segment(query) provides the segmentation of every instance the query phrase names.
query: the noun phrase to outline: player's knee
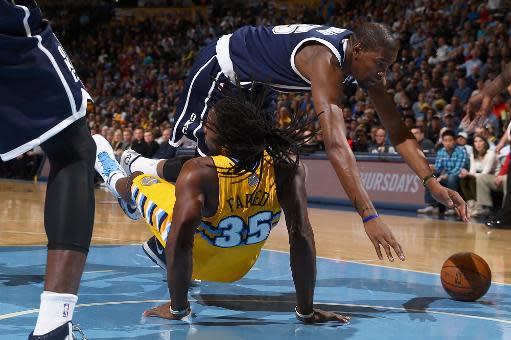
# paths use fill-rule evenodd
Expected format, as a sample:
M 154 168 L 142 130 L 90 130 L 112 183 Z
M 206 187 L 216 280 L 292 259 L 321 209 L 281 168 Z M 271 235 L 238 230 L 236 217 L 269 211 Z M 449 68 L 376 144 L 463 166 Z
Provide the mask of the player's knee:
M 80 119 L 42 145 L 50 161 L 51 169 L 47 188 L 45 210 L 45 227 L 48 238 L 48 249 L 74 250 L 87 253 L 91 240 L 94 214 L 94 167 L 96 146 L 85 123 L 85 119 Z

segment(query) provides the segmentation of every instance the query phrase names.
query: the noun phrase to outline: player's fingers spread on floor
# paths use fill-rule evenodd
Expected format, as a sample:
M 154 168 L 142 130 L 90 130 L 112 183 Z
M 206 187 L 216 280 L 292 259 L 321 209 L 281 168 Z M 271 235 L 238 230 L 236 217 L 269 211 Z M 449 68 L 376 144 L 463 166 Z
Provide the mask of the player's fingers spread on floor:
M 158 316 L 158 314 L 156 312 L 156 308 L 154 308 L 152 309 L 146 310 L 143 312 L 143 316 L 146 317 Z
M 340 314 L 335 314 L 335 320 L 340 322 L 341 323 L 349 323 L 350 319 L 350 317 L 349 316 L 345 316 Z
M 387 242 L 383 242 L 383 244 L 382 244 L 384 248 L 388 258 L 392 263 L 394 261 L 389 244 Z
M 377 254 L 379 259 L 382 260 L 383 260 L 383 257 L 381 251 L 379 242 L 372 240 L 371 240 L 375 248 L 375 250 Z
M 398 257 L 402 260 L 406 259 L 405 258 L 404 254 L 400 245 L 396 240 L 392 239 L 389 243 L 390 245 L 394 250 Z

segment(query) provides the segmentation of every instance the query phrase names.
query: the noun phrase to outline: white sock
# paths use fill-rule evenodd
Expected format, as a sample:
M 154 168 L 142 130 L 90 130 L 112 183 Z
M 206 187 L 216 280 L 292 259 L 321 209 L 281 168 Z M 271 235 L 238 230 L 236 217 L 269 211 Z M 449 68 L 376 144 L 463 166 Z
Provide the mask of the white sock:
M 159 177 L 157 173 L 157 166 L 160 161 L 162 161 L 162 159 L 151 159 L 140 156 L 131 164 L 130 169 L 132 173 L 137 171 L 141 171 L 145 174 L 153 175 L 154 176 Z
M 48 291 L 44 291 L 41 295 L 41 302 L 37 321 L 34 332 L 34 335 L 43 335 L 52 331 L 62 325 L 72 320 L 74 310 L 78 297 L 72 294 L 66 294 L 56 293 Z

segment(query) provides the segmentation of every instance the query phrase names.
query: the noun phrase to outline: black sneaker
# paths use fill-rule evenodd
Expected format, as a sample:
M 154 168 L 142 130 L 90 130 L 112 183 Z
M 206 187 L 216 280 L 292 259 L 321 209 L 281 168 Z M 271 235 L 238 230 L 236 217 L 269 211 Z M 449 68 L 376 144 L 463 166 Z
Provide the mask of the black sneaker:
M 162 268 L 166 270 L 166 262 L 165 253 L 163 245 L 159 242 L 155 236 L 154 236 L 142 244 L 143 250 L 150 259 L 155 263 Z
M 80 334 L 82 340 L 87 340 L 83 332 L 79 327 L 79 325 L 73 325 L 71 321 L 69 321 L 50 332 L 43 335 L 34 336 L 32 332 L 29 336 L 28 340 L 70 340 L 79 339 L 74 335 L 74 331 Z

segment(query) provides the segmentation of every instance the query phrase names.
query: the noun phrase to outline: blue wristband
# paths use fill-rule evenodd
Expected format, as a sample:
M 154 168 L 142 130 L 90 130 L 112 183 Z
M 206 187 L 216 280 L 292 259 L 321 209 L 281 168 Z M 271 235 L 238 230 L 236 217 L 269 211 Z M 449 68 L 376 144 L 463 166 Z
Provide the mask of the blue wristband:
M 379 217 L 379 215 L 377 214 L 373 214 L 371 215 L 370 215 L 362 219 L 363 223 L 369 222 L 370 221 Z

